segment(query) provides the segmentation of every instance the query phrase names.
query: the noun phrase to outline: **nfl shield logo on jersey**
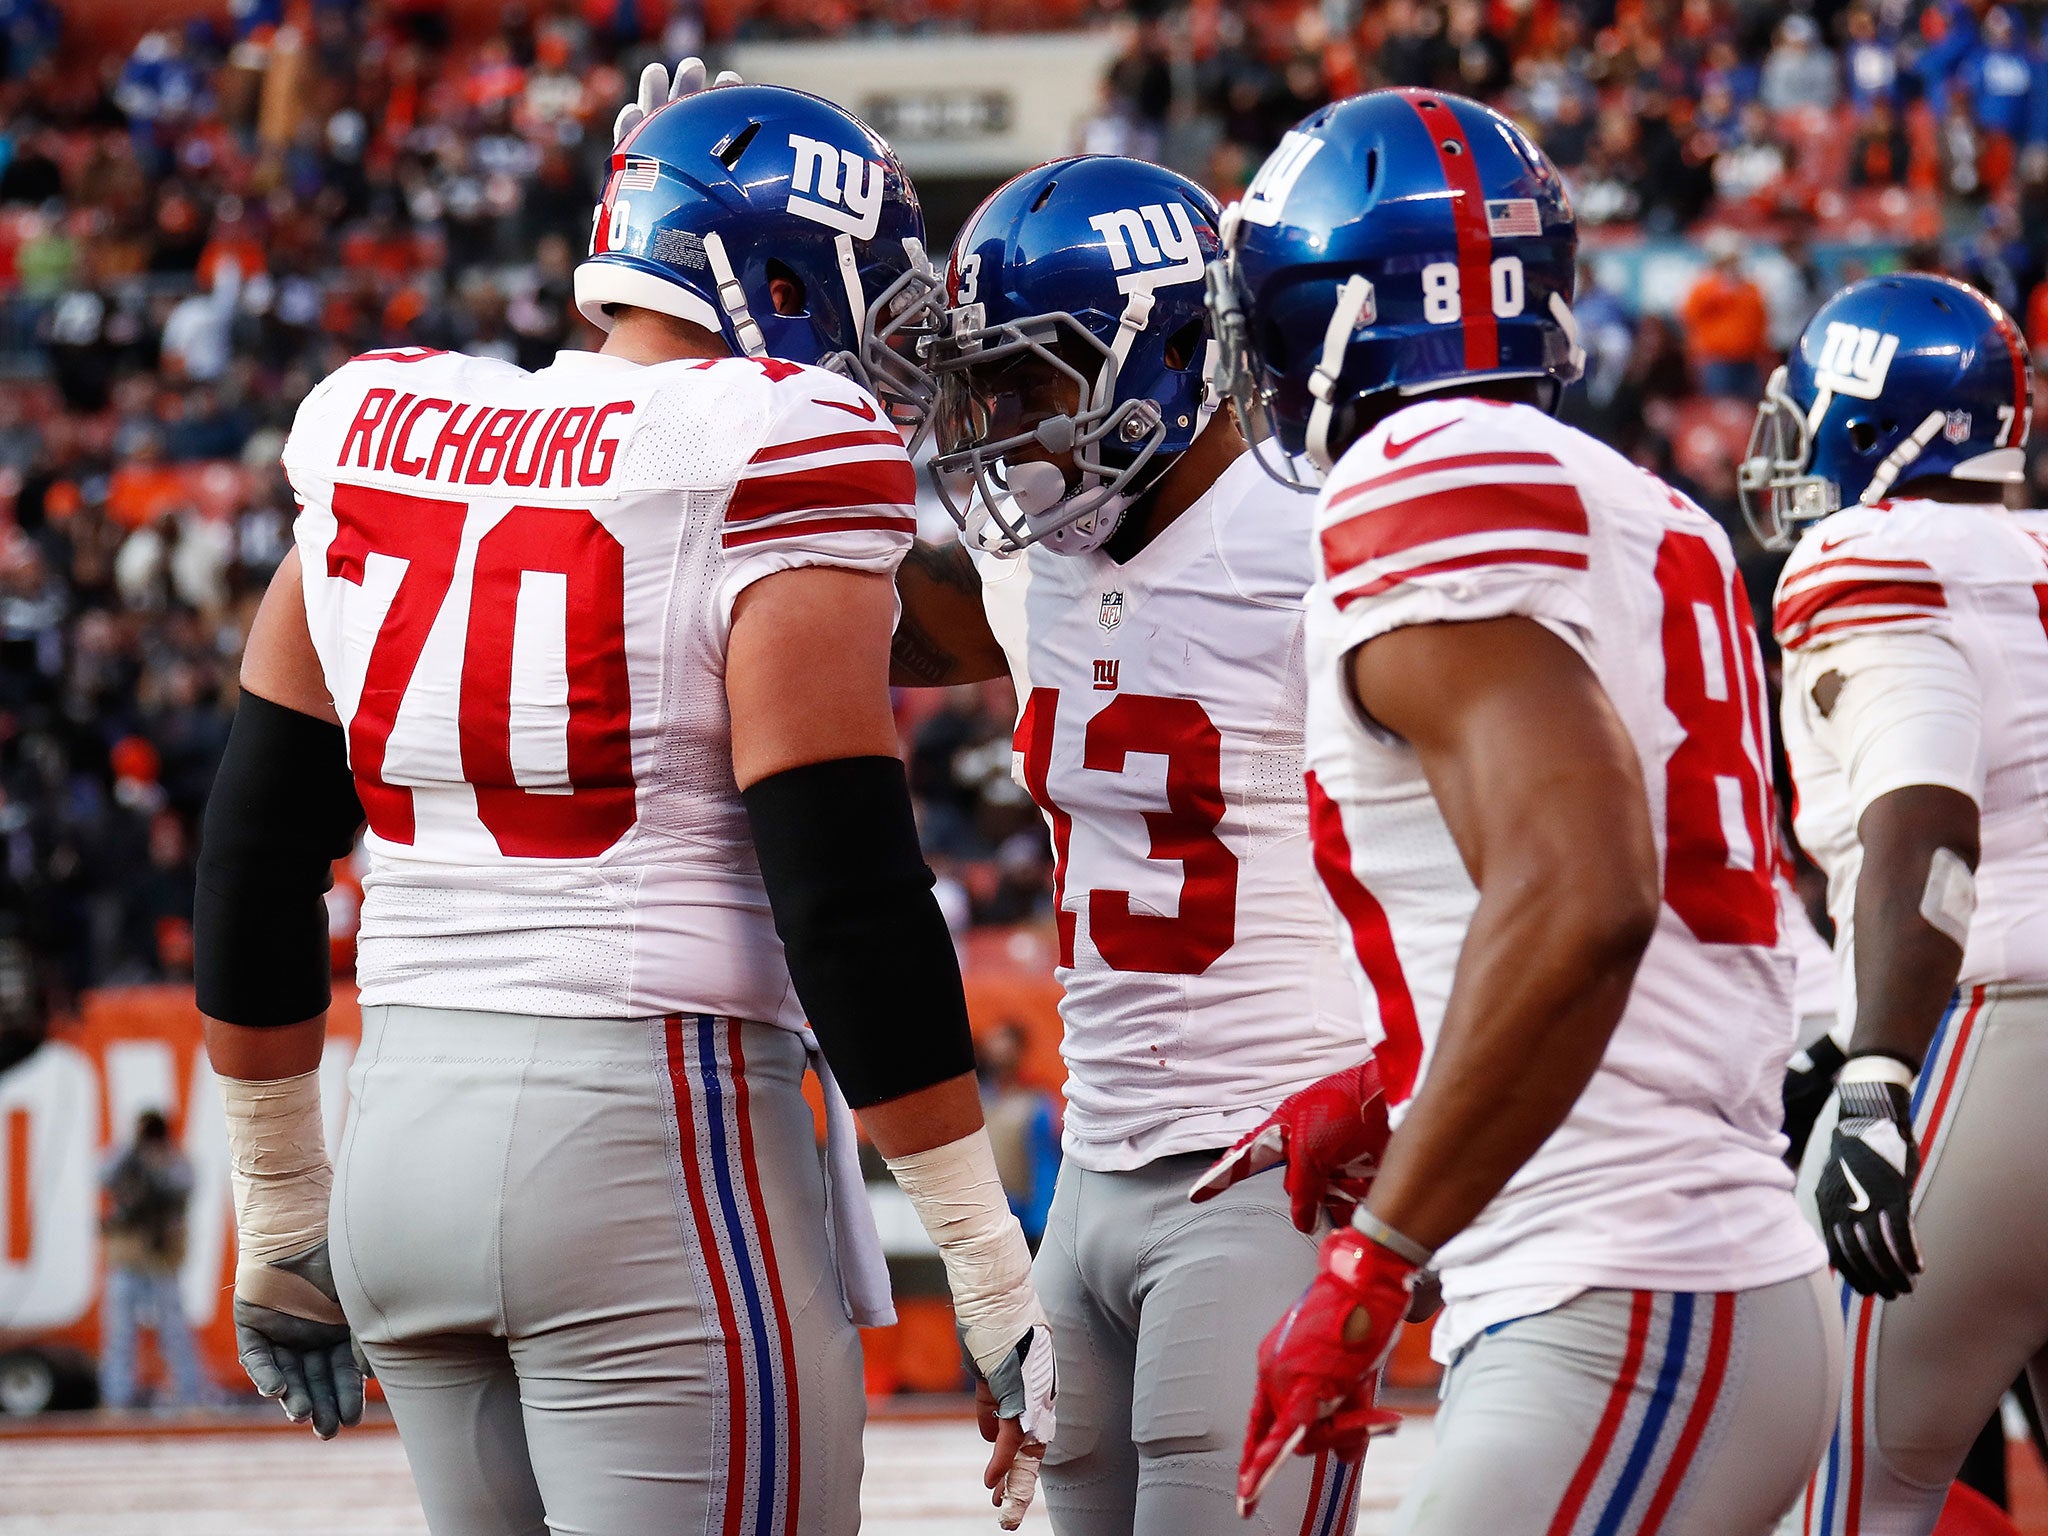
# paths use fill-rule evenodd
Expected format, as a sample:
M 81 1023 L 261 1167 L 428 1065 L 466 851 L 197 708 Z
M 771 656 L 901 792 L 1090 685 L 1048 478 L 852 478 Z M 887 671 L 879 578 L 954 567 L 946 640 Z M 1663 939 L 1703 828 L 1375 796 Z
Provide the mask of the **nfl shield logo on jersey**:
M 1962 410 L 1949 410 L 1946 414 L 1944 429 L 1944 436 L 1949 442 L 1959 444 L 1964 442 L 1969 438 L 1972 428 L 1972 418 L 1970 412 Z
M 1124 601 L 1124 595 L 1120 589 L 1103 593 L 1098 614 L 1098 622 L 1105 631 L 1112 631 L 1117 628 L 1121 621 Z

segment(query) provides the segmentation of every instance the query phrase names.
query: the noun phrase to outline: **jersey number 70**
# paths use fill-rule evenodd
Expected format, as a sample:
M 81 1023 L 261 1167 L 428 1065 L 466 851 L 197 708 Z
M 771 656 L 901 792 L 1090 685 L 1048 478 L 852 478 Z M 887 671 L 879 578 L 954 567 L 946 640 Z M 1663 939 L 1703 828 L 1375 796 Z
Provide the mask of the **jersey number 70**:
M 623 550 L 587 509 L 521 505 L 511 509 L 478 540 L 454 711 L 463 777 L 474 789 L 478 817 L 506 857 L 591 859 L 612 846 L 635 823 L 636 809 L 630 733 L 631 699 L 624 640 Z M 348 723 L 350 759 L 370 829 L 387 842 L 410 846 L 416 837 L 413 790 L 384 778 L 386 752 L 396 719 L 454 580 L 469 505 L 343 483 L 333 490 L 333 511 L 339 526 L 326 554 L 326 575 L 361 586 L 370 555 L 394 556 L 406 565 L 368 655 L 358 703 Z M 567 785 L 519 784 L 510 753 L 515 619 L 525 576 L 551 573 L 563 578 L 567 691 Z

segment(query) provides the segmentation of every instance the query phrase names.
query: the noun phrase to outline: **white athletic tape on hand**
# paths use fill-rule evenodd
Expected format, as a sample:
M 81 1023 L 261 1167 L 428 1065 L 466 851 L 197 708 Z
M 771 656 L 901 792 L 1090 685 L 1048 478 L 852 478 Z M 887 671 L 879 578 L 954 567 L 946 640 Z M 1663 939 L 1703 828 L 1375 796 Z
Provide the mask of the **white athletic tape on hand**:
M 278 1300 L 278 1273 L 267 1268 L 275 1262 L 303 1254 L 326 1238 L 333 1175 L 325 1145 L 317 1070 L 292 1077 L 259 1081 L 218 1078 L 231 1156 L 231 1179 L 238 1226 L 237 1295 L 269 1306 Z M 293 1312 L 310 1316 L 309 1306 L 330 1306 L 333 1314 L 317 1320 L 341 1322 L 339 1307 L 307 1301 L 318 1294 L 309 1283 L 289 1286 Z
M 1011 1531 L 1018 1529 L 1034 1497 L 1042 1460 L 1042 1452 L 1020 1451 L 1005 1478 L 1001 1488 L 1002 1497 L 998 1513 L 998 1524 L 1001 1529 Z
M 1969 928 L 1976 904 L 1974 876 L 1967 863 L 1951 849 L 1941 846 L 1932 855 L 1919 907 L 1920 914 L 1927 923 L 1949 938 L 1960 948 L 1966 948 Z
M 946 1145 L 886 1162 L 943 1257 L 957 1320 L 969 1353 L 985 1376 L 1004 1363 L 1029 1329 L 1049 1327 L 1031 1280 L 1031 1256 L 1019 1224 L 1009 1207 L 986 1131 L 979 1129 Z M 1050 1403 L 1034 1413 L 1035 1401 L 1020 1424 L 1027 1439 L 1048 1444 L 1053 1429 Z

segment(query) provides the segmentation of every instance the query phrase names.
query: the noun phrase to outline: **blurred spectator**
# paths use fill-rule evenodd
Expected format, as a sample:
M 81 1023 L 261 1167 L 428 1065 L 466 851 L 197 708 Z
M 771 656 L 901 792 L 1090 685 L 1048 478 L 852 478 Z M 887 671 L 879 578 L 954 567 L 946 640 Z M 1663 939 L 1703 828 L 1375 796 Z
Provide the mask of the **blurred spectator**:
M 1852 185 L 1862 187 L 1898 186 L 1906 180 L 1911 145 L 1888 97 L 1874 97 L 1860 116 L 1849 159 L 1849 177 Z
M 1898 77 L 1898 57 L 1896 40 L 1880 37 L 1880 22 L 1876 11 L 1867 5 L 1859 4 L 1850 10 L 1844 23 L 1847 40 L 1844 57 L 1849 99 L 1859 110 L 1881 103 L 1888 107 L 1895 103 Z
M 1726 231 L 1716 231 L 1709 244 L 1712 264 L 1695 282 L 1679 307 L 1687 348 L 1698 370 L 1701 389 L 1713 396 L 1753 399 L 1759 392 L 1761 380 L 1757 362 L 1763 354 L 1769 317 L 1762 291 L 1743 271 L 1740 241 Z
M 1807 108 L 1826 110 L 1834 107 L 1840 92 L 1839 69 L 1834 55 L 1822 48 L 1818 26 L 1811 17 L 1794 11 L 1779 24 L 1775 44 L 1763 65 L 1758 97 L 1764 106 L 1777 113 Z
M 159 1407 L 199 1405 L 211 1395 L 183 1308 L 178 1277 L 186 1247 L 186 1209 L 195 1182 L 191 1165 L 170 1139 L 169 1126 L 161 1113 L 152 1109 L 139 1115 L 133 1142 L 113 1162 L 102 1179 L 107 1205 L 103 1226 L 106 1267 L 102 1305 L 100 1383 L 102 1405 L 117 1409 L 135 1408 L 140 1400 L 135 1367 L 138 1335 L 149 1327 L 170 1377 L 169 1390 L 155 1400 Z
M 998 1173 L 1012 1209 L 1034 1250 L 1043 1236 L 1061 1161 L 1058 1101 L 1055 1095 L 1026 1083 L 1021 1075 L 1028 1034 L 1019 1023 L 1008 1020 L 985 1032 L 976 1042 L 979 1082 L 984 1118 L 993 1146 Z

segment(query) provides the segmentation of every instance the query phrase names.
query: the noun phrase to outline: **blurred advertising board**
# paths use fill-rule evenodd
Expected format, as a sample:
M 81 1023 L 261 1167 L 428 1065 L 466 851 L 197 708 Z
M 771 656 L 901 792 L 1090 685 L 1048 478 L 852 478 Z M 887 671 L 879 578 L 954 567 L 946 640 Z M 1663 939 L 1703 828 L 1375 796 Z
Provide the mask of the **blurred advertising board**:
M 1006 176 L 1075 150 L 1079 127 L 1096 108 L 1102 80 L 1122 44 L 1111 30 L 999 36 L 960 35 L 793 42 L 748 42 L 726 49 L 720 61 L 750 81 L 794 87 L 827 97 L 852 109 L 888 140 L 914 176 Z

